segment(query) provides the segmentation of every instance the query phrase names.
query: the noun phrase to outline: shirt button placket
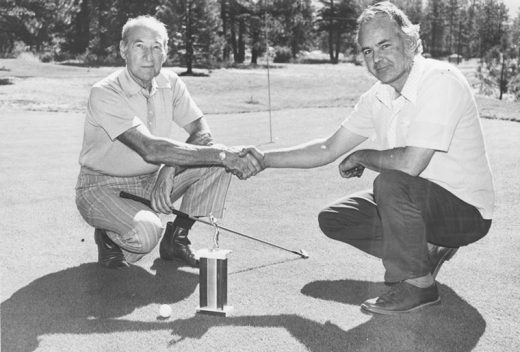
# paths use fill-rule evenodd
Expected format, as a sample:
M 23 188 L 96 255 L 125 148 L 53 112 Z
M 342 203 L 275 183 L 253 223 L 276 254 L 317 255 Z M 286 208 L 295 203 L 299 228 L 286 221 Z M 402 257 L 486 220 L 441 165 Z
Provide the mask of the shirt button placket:
M 147 100 L 147 121 L 148 127 L 151 132 L 154 127 L 155 123 L 155 121 L 154 110 L 152 102 L 152 96 L 148 96 L 146 100 Z

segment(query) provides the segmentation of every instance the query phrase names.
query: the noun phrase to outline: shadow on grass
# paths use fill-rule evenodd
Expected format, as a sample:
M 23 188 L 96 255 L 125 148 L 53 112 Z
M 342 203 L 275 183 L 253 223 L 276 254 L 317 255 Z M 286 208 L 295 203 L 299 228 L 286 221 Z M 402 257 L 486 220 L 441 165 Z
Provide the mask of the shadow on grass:
M 182 300 L 191 295 L 198 284 L 198 274 L 182 271 L 177 264 L 156 259 L 151 269 L 156 271 L 155 275 L 136 265 L 124 270 L 106 270 L 93 263 L 85 264 L 48 275 L 38 279 L 16 292 L 8 299 L 1 303 L 1 351 L 34 351 L 38 346 L 40 336 L 48 334 L 78 334 L 109 333 L 115 331 L 132 331 L 146 329 L 167 329 L 167 323 L 142 323 L 115 319 L 129 314 L 137 308 L 154 303 L 161 304 L 171 304 Z
M 356 327 L 346 333 L 349 340 L 356 341 L 355 350 L 364 348 L 368 345 L 374 347 L 367 350 L 386 350 L 384 346 L 393 351 L 471 351 L 476 345 L 486 328 L 486 322 L 478 311 L 446 285 L 438 284 L 441 297 L 441 304 L 432 306 L 410 313 L 394 316 L 372 315 L 369 321 Z M 318 281 L 310 283 L 303 287 L 301 293 L 315 298 L 334 301 L 357 306 L 369 298 L 376 297 L 388 289 L 385 284 L 353 280 L 340 280 L 336 281 Z
M 310 351 L 466 351 L 472 351 L 485 329 L 486 323 L 476 309 L 471 306 L 446 286 L 440 285 L 443 302 L 439 305 L 426 308 L 415 312 L 397 316 L 370 316 L 367 321 L 347 331 L 330 322 L 321 323 L 293 314 L 230 317 L 224 318 L 197 316 L 187 319 L 180 319 L 171 323 L 173 337 L 169 344 L 174 345 L 185 339 L 199 339 L 213 327 L 234 326 L 257 327 L 279 327 L 284 328 Z M 382 284 L 351 280 L 319 281 L 308 284 L 302 290 L 303 294 L 316 298 L 357 306 L 374 294 L 378 295 L 387 288 Z M 349 309 L 345 309 L 345 320 L 349 321 Z

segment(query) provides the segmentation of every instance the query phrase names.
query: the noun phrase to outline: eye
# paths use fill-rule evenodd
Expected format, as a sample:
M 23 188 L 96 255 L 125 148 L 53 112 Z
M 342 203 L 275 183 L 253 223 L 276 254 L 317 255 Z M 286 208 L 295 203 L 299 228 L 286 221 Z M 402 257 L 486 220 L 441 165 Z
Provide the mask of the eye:
M 372 50 L 370 49 L 364 49 L 362 52 L 364 56 L 367 56 L 371 54 L 372 52 Z
M 164 48 L 160 45 L 154 45 L 153 48 L 154 51 L 162 51 L 163 49 Z
M 388 43 L 386 43 L 382 45 L 381 46 L 382 49 L 386 49 L 390 47 L 391 45 Z
M 134 46 L 135 47 L 139 49 L 145 48 L 144 47 L 143 43 L 138 42 L 140 43 L 135 43 Z

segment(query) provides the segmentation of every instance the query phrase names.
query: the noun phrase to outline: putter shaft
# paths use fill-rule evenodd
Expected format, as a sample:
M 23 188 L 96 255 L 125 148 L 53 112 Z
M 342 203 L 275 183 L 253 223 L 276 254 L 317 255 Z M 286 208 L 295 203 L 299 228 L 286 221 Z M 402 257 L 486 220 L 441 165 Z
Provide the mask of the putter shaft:
M 246 235 L 223 226 L 216 225 L 221 229 L 239 236 L 265 244 L 297 255 L 303 258 L 308 258 L 308 256 L 300 252 L 291 250 L 277 245 L 254 237 Z M 151 201 L 145 198 L 123 191 L 120 192 L 120 197 L 140 202 L 147 206 L 151 208 Z M 179 216 L 190 219 L 194 221 L 203 223 L 212 227 L 215 226 L 211 223 L 202 219 L 193 217 L 187 214 L 176 209 L 171 209 L 172 213 Z

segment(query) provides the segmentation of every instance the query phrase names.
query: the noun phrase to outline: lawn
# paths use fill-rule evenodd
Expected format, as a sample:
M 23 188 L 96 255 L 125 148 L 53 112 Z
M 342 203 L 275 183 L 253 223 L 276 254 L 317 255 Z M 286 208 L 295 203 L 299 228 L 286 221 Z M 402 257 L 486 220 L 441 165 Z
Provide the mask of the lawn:
M 97 253 L 92 229 L 82 221 L 74 205 L 74 185 L 78 170 L 77 157 L 81 144 L 84 106 L 89 86 L 114 68 L 81 68 L 0 59 L 0 77 L 9 77 L 14 84 L 0 87 L 0 159 L 1 277 L 1 351 L 398 351 L 519 351 L 520 304 L 519 213 L 520 187 L 516 181 L 520 173 L 520 123 L 505 121 L 519 116 L 519 103 L 495 102 L 479 96 L 479 105 L 490 110 L 482 121 L 497 189 L 497 211 L 491 231 L 483 240 L 460 250 L 456 257 L 445 265 L 438 278 L 443 304 L 400 317 L 365 316 L 359 309 L 360 302 L 381 292 L 383 269 L 380 261 L 343 244 L 326 239 L 317 228 L 316 214 L 323 206 L 341 196 L 370 186 L 374 173 L 368 173 L 358 180 L 345 180 L 338 177 L 335 164 L 311 170 L 267 170 L 249 181 L 232 181 L 223 225 L 295 250 L 303 248 L 311 255 L 306 259 L 226 233 L 221 234 L 221 247 L 233 250 L 229 260 L 229 302 L 235 310 L 226 318 L 195 315 L 198 302 L 198 270 L 159 261 L 157 248 L 126 272 L 104 270 L 95 265 Z M 228 144 L 254 144 L 266 149 L 290 145 L 331 133 L 351 109 L 357 97 L 372 82 L 362 67 L 347 65 L 288 65 L 272 69 L 272 142 L 269 127 L 265 70 L 216 70 L 208 77 L 186 77 L 187 87 L 205 112 L 218 141 Z M 212 246 L 212 231 L 203 225 L 196 225 L 192 238 L 196 248 Z M 157 318 L 160 304 L 169 304 L 174 312 L 167 321 Z

